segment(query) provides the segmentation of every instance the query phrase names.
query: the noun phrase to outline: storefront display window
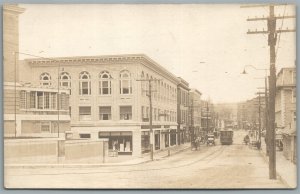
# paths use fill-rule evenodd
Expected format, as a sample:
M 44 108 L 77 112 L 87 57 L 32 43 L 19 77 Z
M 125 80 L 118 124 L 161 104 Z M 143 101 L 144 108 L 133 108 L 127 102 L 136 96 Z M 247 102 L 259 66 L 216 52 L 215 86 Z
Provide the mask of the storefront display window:
M 119 154 L 131 154 L 132 152 L 132 132 L 128 131 L 123 131 L 125 132 L 99 132 L 99 138 L 108 138 L 109 140 L 109 150 L 118 151 Z
M 141 143 L 142 149 L 142 153 L 145 153 L 150 152 L 150 138 L 149 131 L 144 131 L 146 132 L 142 132 L 141 137 Z

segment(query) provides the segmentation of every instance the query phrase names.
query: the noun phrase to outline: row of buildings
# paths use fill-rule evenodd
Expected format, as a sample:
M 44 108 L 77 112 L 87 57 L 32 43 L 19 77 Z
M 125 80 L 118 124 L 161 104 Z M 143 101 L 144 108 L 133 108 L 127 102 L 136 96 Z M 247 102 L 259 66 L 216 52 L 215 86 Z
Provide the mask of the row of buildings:
M 150 58 L 143 54 L 129 55 L 99 56 L 52 58 L 41 58 L 18 60 L 19 55 L 29 55 L 18 52 L 18 16 L 25 10 L 13 5 L 5 5 L 4 10 L 4 128 L 5 138 L 42 137 L 59 137 L 66 136 L 73 139 L 92 139 L 107 138 L 109 142 L 109 149 L 118 150 L 120 154 L 129 154 L 137 156 L 150 150 L 150 140 L 153 140 L 153 149 L 157 150 L 191 141 L 205 129 L 209 130 L 212 125 L 210 109 L 208 105 L 204 107 L 205 102 L 201 98 L 202 93 L 195 89 L 191 89 L 185 80 L 174 75 Z M 150 109 L 149 94 L 152 99 L 152 123 L 153 133 L 150 133 Z
M 275 119 L 276 127 L 282 129 L 296 129 L 296 67 L 292 67 L 288 68 L 283 68 L 278 72 L 276 82 L 275 112 Z M 262 92 L 259 96 L 238 104 L 237 116 L 238 124 L 239 128 L 244 128 L 244 129 L 255 126 L 259 121 L 259 109 L 261 112 L 261 123 L 264 127 L 265 123 L 266 99 L 265 92 Z M 268 99 L 268 93 L 267 96 Z
M 275 109 L 275 122 L 278 144 L 283 144 L 283 152 L 286 157 L 294 162 L 296 161 L 296 66 L 288 68 L 283 68 L 278 72 L 276 80 L 276 86 Z M 239 128 L 250 129 L 254 128 L 258 129 L 259 121 L 263 130 L 266 128 L 265 125 L 267 119 L 265 111 L 267 111 L 266 104 L 266 100 L 268 103 L 268 98 L 263 94 L 247 101 L 238 104 L 238 122 Z

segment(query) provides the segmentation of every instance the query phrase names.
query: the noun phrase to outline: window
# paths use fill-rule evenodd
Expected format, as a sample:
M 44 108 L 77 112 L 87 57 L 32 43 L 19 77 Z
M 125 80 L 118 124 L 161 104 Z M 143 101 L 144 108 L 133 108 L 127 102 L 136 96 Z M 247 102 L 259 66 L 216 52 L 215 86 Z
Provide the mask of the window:
M 142 118 L 146 118 L 145 113 L 145 107 L 143 106 L 142 105 L 141 110 Z
M 51 93 L 52 102 L 51 105 L 52 109 L 57 109 L 57 105 L 56 107 L 57 101 L 57 94 L 55 93 Z
M 149 118 L 149 107 L 146 107 L 146 118 Z
M 22 94 L 21 96 L 22 108 L 37 109 L 45 109 L 52 110 L 57 109 L 57 105 L 56 107 L 57 101 L 57 93 L 51 92 L 47 92 L 35 91 L 25 92 L 24 90 L 25 100 L 26 101 L 22 102 L 23 98 Z M 64 93 L 63 92 L 60 96 L 59 101 L 60 99 L 60 109 L 67 110 L 69 105 L 68 104 L 69 100 L 68 99 L 68 95 Z
M 41 122 L 41 129 L 40 127 L 42 133 L 43 132 L 48 133 L 46 132 L 50 133 L 51 132 L 50 128 L 51 130 L 51 123 L 49 122 Z
M 43 96 L 43 92 L 37 92 L 37 101 L 38 109 L 43 109 L 44 105 Z
M 296 71 L 292 71 L 292 83 L 295 84 L 296 84 Z
M 79 107 L 79 120 L 82 121 L 86 121 L 91 120 L 91 107 L 87 106 L 81 106 L 83 107 Z
M 51 84 L 51 78 L 50 74 L 45 72 L 46 73 L 42 73 L 40 76 L 40 84 L 43 86 L 50 86 Z
M 61 87 L 68 88 L 68 89 L 71 88 L 71 75 L 70 77 L 69 73 L 65 72 L 62 72 L 60 76 L 60 85 Z
M 121 106 L 120 109 L 120 120 L 131 120 L 132 118 L 132 107 L 130 106 Z
M 46 92 L 44 94 L 44 109 L 49 109 L 50 107 L 50 93 Z
M 296 91 L 294 90 L 292 90 L 292 103 L 295 103 L 296 101 Z
M 99 120 L 111 120 L 111 107 L 109 106 L 101 106 L 103 107 L 99 107 Z
M 99 94 L 102 95 L 107 95 L 111 94 L 111 77 L 108 71 L 102 71 L 99 76 L 100 81 L 99 82 Z
M 81 72 L 80 75 L 79 80 L 80 78 L 79 87 L 79 94 L 82 95 L 90 95 L 91 93 L 91 82 L 90 80 L 91 78 L 88 72 L 84 71 L 85 72 Z
M 130 94 L 132 93 L 132 89 L 131 82 L 130 73 L 127 71 L 122 71 L 120 74 L 120 94 Z
M 36 92 L 32 92 L 34 91 L 30 92 L 30 108 L 36 108 Z
M 79 134 L 80 138 L 91 138 L 91 134 Z
M 21 91 L 20 94 L 20 107 L 21 109 L 25 109 L 26 107 L 26 102 L 27 100 L 26 95 L 26 91 Z

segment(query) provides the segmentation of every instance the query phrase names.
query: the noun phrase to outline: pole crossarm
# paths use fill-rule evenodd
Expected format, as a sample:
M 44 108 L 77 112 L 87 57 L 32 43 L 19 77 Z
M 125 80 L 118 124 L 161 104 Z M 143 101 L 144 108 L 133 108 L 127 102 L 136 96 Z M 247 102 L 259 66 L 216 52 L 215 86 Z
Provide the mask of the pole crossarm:
M 285 6 L 289 4 L 281 4 L 277 3 L 279 4 L 249 4 L 241 5 L 240 8 L 249 8 L 262 7 L 277 6 Z
M 251 67 L 256 70 L 261 70 L 266 71 L 270 69 L 266 68 L 258 68 L 252 65 L 245 65 L 244 68 L 245 70 L 247 67 Z
M 265 16 L 261 17 L 248 18 L 247 21 L 255 21 L 264 20 L 268 20 L 271 18 L 269 17 L 263 17 Z M 285 16 L 277 16 L 273 17 L 276 19 L 289 19 L 296 18 L 296 16 L 294 15 L 289 15 Z
M 247 34 L 268 34 L 271 32 L 263 30 L 259 31 L 260 30 L 252 31 L 248 30 Z M 276 33 L 281 33 L 292 32 L 296 32 L 296 30 L 294 29 L 288 29 L 284 30 L 276 30 Z

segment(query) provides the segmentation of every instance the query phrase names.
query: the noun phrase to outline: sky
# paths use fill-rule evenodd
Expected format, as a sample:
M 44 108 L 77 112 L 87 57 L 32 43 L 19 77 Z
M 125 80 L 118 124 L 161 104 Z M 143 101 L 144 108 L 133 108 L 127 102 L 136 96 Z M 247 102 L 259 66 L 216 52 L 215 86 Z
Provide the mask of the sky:
M 46 57 L 61 57 L 130 54 L 145 54 L 174 74 L 188 81 L 191 88 L 195 88 L 202 92 L 204 100 L 209 98 L 214 103 L 239 102 L 255 97 L 255 93 L 260 91 L 256 88 L 264 86 L 264 77 L 266 72 L 262 70 L 256 70 L 248 66 L 246 75 L 240 74 L 246 65 L 252 65 L 259 69 L 265 69 L 269 67 L 269 49 L 266 35 L 261 34 L 255 35 L 247 35 L 248 29 L 253 30 L 267 29 L 267 23 L 263 21 L 250 22 L 245 20 L 249 17 L 259 17 L 268 15 L 268 7 L 242 8 L 238 5 L 181 4 L 155 5 L 73 5 L 46 5 L 23 4 L 19 6 L 27 9 L 20 15 L 19 28 L 20 52 Z M 282 67 L 294 67 L 296 57 L 296 33 L 282 33 L 278 38 L 277 47 L 276 67 L 278 72 Z M 295 15 L 294 6 L 277 6 L 274 14 L 287 15 Z M 295 29 L 295 19 L 277 20 L 277 27 Z M 20 59 L 31 58 L 20 54 Z

